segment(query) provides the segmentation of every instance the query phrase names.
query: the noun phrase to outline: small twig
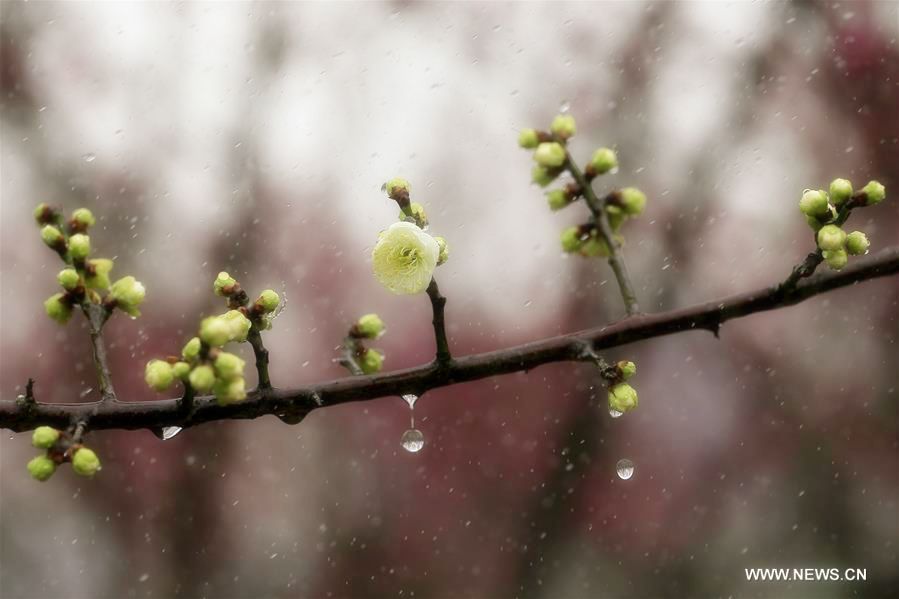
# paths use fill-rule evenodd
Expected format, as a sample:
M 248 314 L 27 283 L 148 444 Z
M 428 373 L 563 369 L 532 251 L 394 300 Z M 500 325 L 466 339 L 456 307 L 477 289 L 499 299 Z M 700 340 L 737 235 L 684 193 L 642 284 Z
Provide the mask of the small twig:
M 591 184 L 577 166 L 566 149 L 566 160 L 565 167 L 575 180 L 596 222 L 599 234 L 605 242 L 609 249 L 608 262 L 614 273 L 625 307 L 627 316 L 639 313 L 637 298 L 623 259 L 620 255 L 620 245 L 615 241 L 613 232 L 605 210 L 605 201 L 596 195 L 592 188 Z
M 445 330 L 445 320 L 444 311 L 446 302 L 446 298 L 440 294 L 436 280 L 433 276 L 427 290 L 431 302 L 433 315 L 432 323 L 434 328 L 436 347 L 436 361 L 438 365 L 444 365 L 449 363 L 452 359 Z
M 253 349 L 255 357 L 255 364 L 258 376 L 258 389 L 263 390 L 272 389 L 268 370 L 269 360 L 269 352 L 264 346 L 260 332 L 255 325 L 250 328 L 247 338 Z
M 96 304 L 86 300 L 81 304 L 81 308 L 88 320 L 94 361 L 99 381 L 101 400 L 105 402 L 112 402 L 116 400 L 116 395 L 112 383 L 106 348 L 102 336 L 102 329 L 110 315 L 110 310 L 100 304 Z

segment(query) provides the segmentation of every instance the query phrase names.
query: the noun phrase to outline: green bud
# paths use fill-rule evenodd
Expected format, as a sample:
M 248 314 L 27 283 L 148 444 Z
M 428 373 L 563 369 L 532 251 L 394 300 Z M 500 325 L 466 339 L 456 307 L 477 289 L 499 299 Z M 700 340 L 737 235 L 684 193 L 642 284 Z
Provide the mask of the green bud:
M 41 203 L 34 209 L 34 218 L 39 225 L 45 225 L 54 222 L 57 216 L 57 210 L 46 203 Z
M 188 379 L 192 388 L 199 393 L 205 393 L 211 390 L 215 382 L 215 373 L 212 366 L 206 364 L 202 364 L 193 368 L 190 373 Z
M 599 174 L 603 174 L 615 169 L 618 165 L 618 161 L 616 153 L 612 149 L 605 147 L 601 147 L 595 151 L 590 161 L 590 165 L 595 173 Z
M 443 237 L 439 236 L 434 236 L 434 240 L 437 242 L 438 248 L 438 253 L 437 266 L 441 265 L 448 261 L 449 253 L 449 246 L 447 241 Z
M 255 303 L 261 309 L 263 313 L 268 313 L 274 311 L 278 306 L 280 302 L 280 298 L 278 294 L 271 289 L 266 289 L 260 294 Z
M 844 247 L 846 240 L 846 233 L 839 227 L 833 224 L 824 226 L 817 232 L 817 237 L 818 247 L 823 250 L 838 250 Z
M 581 233 L 580 228 L 576 226 L 566 228 L 562 231 L 560 239 L 563 251 L 567 253 L 572 253 L 580 251 L 584 243 L 581 237 Z
M 557 177 L 557 173 L 552 173 L 543 167 L 536 164 L 532 169 L 532 182 L 544 187 L 551 183 Z
M 843 247 L 835 250 L 824 250 L 822 254 L 825 261 L 830 268 L 834 270 L 840 270 L 845 267 L 848 261 L 848 253 Z
M 64 236 L 57 227 L 48 224 L 43 227 L 40 232 L 41 238 L 48 247 L 55 249 L 59 244 L 64 243 Z
M 618 231 L 623 223 L 628 217 L 621 207 L 607 203 L 606 208 L 606 213 L 613 233 Z
M 187 362 L 179 361 L 172 365 L 172 370 L 175 377 L 182 381 L 187 379 L 191 370 L 190 366 Z
M 212 287 L 216 296 L 228 296 L 233 288 L 237 285 L 237 281 L 228 273 L 222 270 L 217 276 Z
M 541 142 L 534 151 L 533 157 L 537 164 L 546 168 L 557 168 L 563 165 L 566 159 L 566 153 L 564 148 L 559 142 Z
M 241 401 L 246 398 L 245 378 L 240 377 L 232 380 L 220 380 L 216 382 L 213 388 L 213 392 L 217 400 L 220 405 L 225 405 Z
M 428 226 L 428 219 L 423 205 L 417 202 L 411 202 L 409 206 L 413 219 L 418 226 L 423 229 Z M 398 219 L 403 222 L 406 218 L 406 212 L 400 211 Z
M 42 482 L 50 478 L 56 469 L 56 465 L 54 461 L 46 455 L 39 455 L 30 460 L 27 465 L 27 470 L 32 477 Z
M 407 196 L 411 191 L 411 183 L 402 177 L 394 177 L 384 184 L 383 189 L 391 199 L 395 199 L 395 196 L 404 192 Z
M 230 340 L 231 334 L 231 328 L 228 323 L 222 318 L 218 316 L 210 316 L 202 320 L 200 325 L 199 338 L 208 345 L 214 347 L 219 347 L 224 345 Z
M 56 443 L 60 436 L 60 431 L 49 426 L 39 426 L 33 431 L 32 438 L 32 445 L 37 448 L 48 449 Z
M 163 391 L 170 387 L 173 382 L 175 377 L 172 365 L 163 360 L 157 359 L 153 359 L 146 364 L 145 371 L 145 382 L 149 387 L 158 391 Z
M 78 287 L 81 281 L 80 277 L 76 270 L 72 268 L 67 268 L 59 271 L 57 278 L 61 286 L 68 291 L 71 291 Z
M 557 189 L 548 191 L 546 195 L 550 210 L 557 211 L 569 205 L 570 201 L 567 193 L 561 189 Z
M 873 205 L 879 203 L 885 199 L 885 186 L 876 180 L 871 180 L 860 190 L 866 195 L 866 205 Z
M 570 114 L 558 114 L 553 120 L 551 126 L 551 132 L 561 139 L 567 139 L 573 136 L 576 131 L 576 125 L 574 117 Z
M 610 253 L 609 247 L 605 240 L 596 235 L 591 235 L 584 243 L 580 251 L 581 255 L 588 257 L 609 257 Z
M 247 338 L 247 335 L 251 326 L 250 320 L 239 310 L 231 310 L 220 316 L 228 327 L 229 341 L 245 342 Z
M 623 210 L 627 215 L 634 216 L 641 214 L 645 207 L 646 201 L 646 196 L 642 191 L 634 187 L 626 187 L 620 190 L 620 196 L 621 206 Z
M 355 328 L 361 338 L 375 339 L 381 336 L 386 331 L 386 326 L 380 317 L 374 313 L 370 313 L 362 316 L 356 322 Z
M 838 178 L 831 181 L 829 188 L 830 198 L 833 204 L 838 207 L 845 203 L 852 195 L 853 191 L 851 183 L 849 180 L 842 178 Z
M 65 324 L 71 316 L 72 312 L 72 305 L 63 299 L 67 296 L 61 293 L 56 293 L 46 300 L 44 304 L 46 314 L 51 318 L 61 324 Z
M 83 207 L 75 210 L 72 214 L 71 220 L 77 230 L 85 230 L 89 227 L 95 225 L 95 219 L 92 213 L 89 209 Z
M 198 356 L 201 348 L 201 341 L 199 337 L 192 337 L 185 345 L 182 350 L 182 356 L 186 361 L 191 361 Z
M 618 383 L 611 388 L 608 393 L 608 401 L 609 409 L 624 414 L 638 406 L 638 398 L 636 390 L 630 385 L 626 383 Z
M 72 258 L 76 260 L 81 260 L 87 257 L 90 252 L 91 247 L 90 243 L 90 239 L 88 235 L 81 233 L 76 233 L 71 236 L 68 241 L 69 253 Z
M 88 288 L 97 289 L 108 289 L 110 285 L 109 274 L 113 266 L 113 261 L 109 259 L 91 259 L 86 261 L 86 273 L 85 284 Z
M 626 380 L 630 378 L 635 375 L 636 371 L 636 366 L 634 362 L 630 361 L 619 361 L 617 364 L 617 368 L 619 372 L 622 379 Z
M 828 200 L 826 194 L 822 191 L 818 190 L 806 189 L 803 193 L 799 203 L 800 211 L 807 216 L 817 218 L 821 217 L 829 213 L 830 208 L 828 204 Z
M 99 459 L 94 451 L 86 447 L 82 447 L 76 450 L 72 458 L 72 468 L 79 475 L 88 477 L 93 476 L 96 472 L 100 470 L 101 466 Z
M 868 250 L 870 246 L 870 243 L 865 233 L 860 231 L 853 231 L 847 235 L 846 244 L 846 248 L 849 254 L 854 255 L 858 255 L 865 254 Z
M 378 350 L 370 348 L 364 350 L 364 352 L 359 359 L 359 365 L 364 374 L 373 374 L 378 372 L 382 369 L 384 358 L 384 354 Z
M 221 380 L 227 381 L 231 381 L 237 378 L 243 378 L 243 374 L 245 361 L 233 353 L 225 352 L 219 352 L 214 363 L 214 368 L 217 375 Z
M 813 231 L 818 232 L 825 224 L 814 216 L 805 215 L 806 221 Z
M 536 148 L 539 143 L 539 136 L 537 130 L 530 128 L 525 128 L 520 131 L 518 141 L 519 146 L 526 149 L 531 149 Z
M 116 301 L 117 306 L 132 316 L 137 316 L 141 313 L 135 308 L 142 303 L 145 297 L 145 289 L 143 285 L 132 276 L 128 275 L 119 279 L 113 283 L 110 289 L 109 297 Z

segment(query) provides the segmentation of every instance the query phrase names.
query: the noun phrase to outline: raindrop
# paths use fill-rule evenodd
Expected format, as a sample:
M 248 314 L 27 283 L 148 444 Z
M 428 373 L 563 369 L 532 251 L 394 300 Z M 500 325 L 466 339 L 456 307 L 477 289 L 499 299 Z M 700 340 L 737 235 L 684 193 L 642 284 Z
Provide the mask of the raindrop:
M 96 160 L 96 155 L 93 153 L 87 153 L 82 156 L 82 160 L 86 162 L 90 163 Z
M 408 403 L 410 409 L 414 409 L 414 405 L 418 398 L 418 396 L 414 394 L 406 394 L 401 397 Z
M 401 440 L 402 447 L 407 451 L 411 453 L 415 453 L 421 450 L 424 445 L 424 437 L 421 431 L 413 428 L 405 431 L 403 434 Z
M 613 408 L 609 408 L 609 413 L 612 418 L 618 418 L 623 415 L 623 412 L 621 412 Z
M 633 476 L 635 467 L 633 462 L 630 460 L 625 458 L 618 461 L 616 465 L 617 475 L 623 480 L 628 480 Z
M 163 427 L 161 437 L 162 440 L 168 440 L 174 437 L 181 432 L 182 428 L 177 426 L 169 426 L 167 427 Z
M 571 103 L 570 100 L 563 100 L 560 105 L 559 110 L 559 112 L 564 114 L 569 112 Z

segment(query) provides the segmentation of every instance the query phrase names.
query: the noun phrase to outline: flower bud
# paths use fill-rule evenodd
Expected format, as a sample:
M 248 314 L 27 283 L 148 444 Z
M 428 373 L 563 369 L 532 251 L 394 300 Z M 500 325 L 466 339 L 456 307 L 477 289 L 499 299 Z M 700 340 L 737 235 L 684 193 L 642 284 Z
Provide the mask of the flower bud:
M 628 216 L 621 207 L 611 204 L 606 204 L 605 211 L 610 224 L 610 226 L 613 232 L 617 232 Z
M 378 350 L 370 348 L 366 348 L 359 359 L 359 365 L 364 374 L 373 374 L 378 372 L 382 369 L 384 358 L 384 354 Z
M 576 125 L 574 117 L 570 114 L 558 114 L 553 120 L 550 128 L 552 133 L 561 139 L 565 140 L 573 136 L 576 131 Z
M 537 130 L 530 128 L 525 128 L 520 131 L 518 141 L 519 146 L 526 149 L 531 149 L 536 148 L 539 143 L 539 136 Z
M 69 253 L 72 258 L 76 260 L 84 260 L 90 252 L 91 247 L 90 243 L 90 239 L 88 235 L 81 233 L 76 233 L 69 238 L 68 243 Z
M 814 216 L 805 215 L 806 221 L 813 231 L 818 232 L 825 224 Z
M 623 414 L 637 407 L 638 403 L 638 398 L 636 390 L 630 385 L 626 383 L 617 383 L 609 390 L 608 397 L 608 402 L 609 408 Z
M 132 276 L 128 275 L 119 279 L 113 283 L 110 289 L 109 297 L 115 301 L 117 306 L 134 317 L 140 314 L 136 307 L 142 303 L 145 297 L 145 289 L 143 285 Z
M 590 166 L 596 174 L 603 174 L 610 171 L 618 166 L 617 154 L 612 149 L 605 147 L 601 147 L 594 152 L 590 162 Z
M 219 380 L 214 384 L 213 392 L 217 400 L 220 405 L 226 405 L 244 400 L 246 397 L 245 378 L 239 377 L 232 380 Z
M 55 249 L 62 246 L 65 242 L 64 236 L 57 227 L 48 224 L 43 227 L 40 232 L 41 238 L 48 247 Z
M 228 327 L 229 341 L 233 341 L 242 342 L 246 341 L 251 324 L 250 320 L 239 310 L 231 310 L 220 316 Z
M 60 431 L 49 426 L 39 426 L 33 431 L 32 438 L 32 445 L 37 448 L 48 449 L 56 443 L 60 436 Z
M 91 259 L 86 261 L 85 270 L 86 275 L 85 280 L 85 284 L 88 288 L 95 289 L 108 289 L 110 285 L 109 274 L 113 266 L 113 261 L 109 259 Z
M 225 345 L 230 339 L 231 329 L 226 321 L 222 318 L 218 316 L 210 316 L 202 320 L 200 326 L 199 337 L 203 342 L 212 347 L 219 347 Z
M 562 231 L 560 239 L 563 251 L 567 253 L 572 253 L 580 251 L 583 243 L 580 227 L 573 226 L 567 228 Z
M 533 157 L 537 164 L 546 168 L 556 168 L 561 166 L 565 163 L 566 157 L 566 153 L 564 148 L 559 142 L 543 142 L 538 145 L 534 152 Z
M 823 226 L 818 232 L 817 237 L 818 247 L 823 250 L 835 250 L 842 249 L 846 241 L 846 233 L 840 227 L 831 224 Z
M 589 237 L 583 244 L 580 250 L 581 255 L 588 257 L 609 257 L 610 253 L 610 249 L 607 242 L 594 230 Z
M 188 379 L 191 386 L 194 390 L 200 393 L 205 393 L 211 390 L 215 382 L 215 374 L 212 366 L 204 363 L 193 368 L 190 373 Z
M 803 194 L 799 203 L 800 211 L 807 216 L 817 218 L 826 215 L 829 211 L 828 200 L 824 192 L 818 190 L 806 189 Z
M 548 192 L 546 195 L 550 210 L 557 211 L 565 207 L 570 204 L 570 200 L 565 190 L 561 189 L 555 189 Z
M 370 313 L 362 316 L 358 319 L 355 325 L 355 329 L 360 338 L 375 339 L 379 337 L 385 332 L 386 326 L 380 317 L 374 313 Z
M 532 181 L 542 187 L 544 187 L 551 183 L 559 174 L 552 172 L 541 166 L 535 165 L 532 169 Z
M 851 183 L 849 180 L 842 178 L 836 178 L 830 184 L 829 189 L 830 199 L 833 204 L 838 207 L 845 203 L 852 195 L 853 191 Z
M 186 361 L 191 361 L 198 356 L 201 348 L 201 341 L 199 337 L 192 337 L 185 345 L 182 350 L 182 356 Z
M 623 380 L 626 380 L 632 377 L 636 372 L 636 366 L 634 362 L 630 361 L 619 361 L 617 364 L 617 368 L 620 375 Z
M 172 371 L 175 377 L 180 380 L 186 380 L 189 376 L 190 370 L 191 370 L 190 366 L 187 362 L 179 361 L 172 365 Z
M 245 361 L 233 353 L 225 352 L 219 352 L 215 359 L 214 366 L 216 375 L 222 380 L 227 381 L 231 381 L 238 378 L 243 378 L 243 374 Z
M 75 269 L 71 268 L 67 268 L 60 271 L 57 277 L 60 284 L 66 291 L 71 291 L 78 287 L 81 281 L 80 277 Z
M 447 241 L 443 237 L 439 236 L 434 236 L 434 240 L 437 242 L 438 248 L 438 252 L 437 266 L 441 265 L 448 261 L 449 253 L 449 246 Z
M 42 454 L 31 459 L 27 465 L 27 469 L 30 475 L 37 480 L 43 482 L 50 478 L 56 469 L 56 465 L 54 461 L 46 455 Z
M 411 183 L 402 177 L 394 177 L 384 184 L 383 189 L 391 199 L 396 199 L 396 196 L 403 195 L 407 197 L 411 192 Z
M 646 201 L 646 196 L 642 191 L 634 187 L 626 187 L 620 190 L 620 197 L 621 207 L 627 215 L 634 216 L 641 214 L 645 207 Z
M 824 250 L 822 254 L 825 261 L 830 268 L 834 270 L 840 270 L 845 267 L 848 261 L 848 252 L 842 247 L 835 250 Z
M 83 207 L 77 209 L 72 213 L 71 220 L 74 229 L 80 231 L 85 231 L 89 227 L 94 225 L 96 221 L 92 213 L 89 209 Z
M 854 255 L 858 255 L 865 254 L 868 250 L 870 246 L 870 243 L 865 233 L 860 231 L 853 231 L 847 235 L 846 244 L 846 248 L 849 254 Z
M 866 205 L 873 205 L 879 203 L 885 199 L 885 186 L 876 180 L 871 180 L 860 190 L 866 195 Z
M 417 202 L 410 202 L 409 209 L 416 225 L 423 229 L 427 228 L 428 224 L 427 216 L 423 205 Z M 405 221 L 407 217 L 405 212 L 401 210 L 398 217 L 399 221 Z
M 174 380 L 174 373 L 172 365 L 165 361 L 158 359 L 153 359 L 146 364 L 145 371 L 145 381 L 148 386 L 157 391 L 163 391 L 170 387 Z
M 72 468 L 79 475 L 88 477 L 93 476 L 96 472 L 100 470 L 101 466 L 99 459 L 94 451 L 86 447 L 82 447 L 76 450 L 72 458 Z
M 280 302 L 280 298 L 278 294 L 271 289 L 266 289 L 260 294 L 255 303 L 260 308 L 263 313 L 268 313 L 274 311 L 278 306 Z
M 237 281 L 228 273 L 222 270 L 217 276 L 212 287 L 216 296 L 224 296 L 226 297 L 230 295 L 232 290 L 237 286 Z
M 46 300 L 44 304 L 46 314 L 51 318 L 61 324 L 65 324 L 71 316 L 72 312 L 72 307 L 67 298 L 67 296 L 61 293 L 56 293 Z
M 39 225 L 43 225 L 53 223 L 56 219 L 58 215 L 57 209 L 50 206 L 46 203 L 41 203 L 34 209 L 34 218 Z

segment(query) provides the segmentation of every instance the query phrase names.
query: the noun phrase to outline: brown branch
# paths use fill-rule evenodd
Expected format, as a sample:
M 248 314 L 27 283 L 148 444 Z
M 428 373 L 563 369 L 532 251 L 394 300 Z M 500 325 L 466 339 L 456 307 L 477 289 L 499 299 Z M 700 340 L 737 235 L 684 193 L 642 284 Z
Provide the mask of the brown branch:
M 180 399 L 139 402 L 95 402 L 79 404 L 49 404 L 10 400 L 0 401 L 0 427 L 16 431 L 30 430 L 41 424 L 64 428 L 74 421 L 89 420 L 89 429 L 156 429 L 166 426 L 188 427 L 211 421 L 227 419 L 250 419 L 271 414 L 295 423 L 316 407 L 414 392 L 419 395 L 431 389 L 477 379 L 531 369 L 546 363 L 562 361 L 593 361 L 592 352 L 678 332 L 701 329 L 717 332 L 722 323 L 746 315 L 796 304 L 810 297 L 862 281 L 899 273 L 899 245 L 860 259 L 840 272 L 826 272 L 804 279 L 788 290 L 776 285 L 664 313 L 637 315 L 609 325 L 580 331 L 491 352 L 457 358 L 441 366 L 436 363 L 394 372 L 367 376 L 355 376 L 288 389 L 256 389 L 242 402 L 220 407 L 212 396 L 196 397 L 190 414 L 182 412 Z
M 427 289 L 427 292 L 431 302 L 433 315 L 432 323 L 434 328 L 436 348 L 436 364 L 441 365 L 448 364 L 452 359 L 445 330 L 445 323 L 444 310 L 446 302 L 446 298 L 440 294 L 436 280 L 432 277 L 431 281 Z
M 269 360 L 269 352 L 264 346 L 259 329 L 255 323 L 250 329 L 247 336 L 247 340 L 251 345 L 253 349 L 255 358 L 255 365 L 258 377 L 258 389 L 264 389 L 271 388 L 271 384 L 268 370 Z
M 101 304 L 94 303 L 86 299 L 82 304 L 82 309 L 89 323 L 90 336 L 94 361 L 98 376 L 101 398 L 102 402 L 111 402 L 116 400 L 116 395 L 112 383 L 106 348 L 102 336 L 102 330 L 111 313 L 107 307 Z

